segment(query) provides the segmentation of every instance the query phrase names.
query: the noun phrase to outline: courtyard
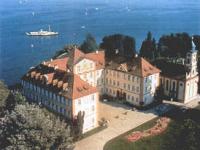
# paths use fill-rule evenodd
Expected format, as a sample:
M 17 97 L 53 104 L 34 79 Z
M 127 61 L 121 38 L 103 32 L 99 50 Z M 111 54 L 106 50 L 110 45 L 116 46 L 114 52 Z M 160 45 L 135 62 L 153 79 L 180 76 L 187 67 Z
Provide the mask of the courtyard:
M 110 140 L 126 132 L 143 124 L 157 117 L 158 117 L 158 115 L 157 108 L 153 108 L 145 111 L 134 111 L 133 112 L 132 107 L 122 104 L 111 102 L 100 102 L 99 105 L 99 119 L 104 118 L 108 121 L 108 127 L 105 129 L 99 132 L 81 140 L 76 143 L 76 145 L 75 150 L 103 150 L 104 145 Z M 157 107 L 165 106 L 170 107 L 170 105 L 166 104 L 160 104 L 162 105 Z M 165 109 L 166 112 L 169 109 Z
M 149 129 L 156 125 L 158 118 L 153 119 L 135 128 L 116 137 L 111 140 L 110 140 L 105 144 L 103 149 L 106 150 L 142 150 L 140 149 L 147 150 L 151 149 L 154 150 L 161 150 L 166 149 L 164 150 L 173 149 L 182 149 L 186 147 L 186 149 L 193 149 L 195 150 L 199 148 L 198 144 L 199 142 L 199 137 L 200 135 L 198 131 L 200 130 L 198 127 L 200 120 L 198 116 L 200 115 L 200 106 L 198 103 L 199 98 L 195 100 L 197 101 L 192 101 L 189 103 L 184 105 L 184 104 L 177 103 L 176 107 L 170 111 L 165 114 L 164 115 L 172 120 L 167 128 L 167 130 L 155 136 L 150 136 L 142 139 L 135 142 L 132 142 L 128 141 L 126 137 L 130 135 L 134 132 L 141 132 Z M 191 141 L 187 143 L 187 138 L 183 138 L 185 137 L 191 137 Z M 187 135 L 188 136 L 183 136 L 183 135 Z

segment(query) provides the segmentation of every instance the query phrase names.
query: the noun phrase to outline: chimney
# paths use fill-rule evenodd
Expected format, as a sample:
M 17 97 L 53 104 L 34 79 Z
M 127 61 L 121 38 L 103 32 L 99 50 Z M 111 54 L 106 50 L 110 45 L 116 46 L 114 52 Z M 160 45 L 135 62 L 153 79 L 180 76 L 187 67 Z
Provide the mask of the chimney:
M 52 62 L 53 60 L 51 57 L 50 61 Z
M 43 62 L 44 66 L 46 63 L 44 60 Z
M 96 54 L 100 53 L 98 52 L 100 51 L 96 50 Z

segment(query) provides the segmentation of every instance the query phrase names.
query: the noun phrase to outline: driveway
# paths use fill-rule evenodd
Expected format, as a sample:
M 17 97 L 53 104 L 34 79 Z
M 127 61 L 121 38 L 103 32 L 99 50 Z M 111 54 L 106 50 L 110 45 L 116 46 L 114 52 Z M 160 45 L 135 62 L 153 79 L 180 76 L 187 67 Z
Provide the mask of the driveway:
M 104 145 L 110 140 L 122 134 L 147 122 L 157 117 L 158 111 L 157 112 L 155 111 L 159 109 L 157 108 L 166 108 L 168 109 L 163 109 L 162 113 L 166 112 L 167 111 L 171 108 L 172 105 L 180 106 L 185 106 L 191 108 L 193 108 L 199 105 L 197 100 L 200 100 L 199 95 L 196 99 L 186 104 L 177 103 L 177 104 L 172 103 L 168 101 L 164 101 L 164 103 L 157 107 L 146 111 L 132 111 L 130 107 L 124 105 L 111 102 L 108 102 L 104 103 L 100 102 L 99 107 L 100 112 L 99 113 L 99 119 L 103 117 L 107 120 L 109 121 L 108 128 L 104 129 L 104 130 L 86 138 L 76 143 L 76 145 L 75 150 L 103 150 Z
M 110 102 L 102 103 L 101 101 L 99 105 L 100 113 L 98 114 L 100 114 L 99 118 L 103 117 L 107 120 L 109 121 L 108 126 L 109 127 L 105 129 L 76 143 L 76 145 L 75 150 L 103 150 L 104 145 L 110 140 L 125 132 L 126 132 L 156 117 L 157 117 L 155 110 L 156 109 L 151 109 L 147 111 L 132 111 L 131 108 L 123 105 Z

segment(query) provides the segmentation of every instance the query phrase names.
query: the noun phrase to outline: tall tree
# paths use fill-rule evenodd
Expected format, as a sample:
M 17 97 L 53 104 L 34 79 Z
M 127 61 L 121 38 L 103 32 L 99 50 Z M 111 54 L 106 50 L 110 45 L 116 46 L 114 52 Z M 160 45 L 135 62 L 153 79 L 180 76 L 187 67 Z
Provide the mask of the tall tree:
M 91 34 L 87 34 L 86 37 L 85 41 L 81 44 L 80 48 L 83 52 L 87 53 L 92 52 L 98 49 L 98 46 L 95 39 Z
M 83 131 L 83 127 L 84 121 L 85 112 L 79 111 L 77 115 L 77 117 L 78 118 L 74 119 L 72 133 L 75 140 L 79 139 L 82 135 Z
M 196 50 L 200 51 L 200 35 L 194 35 L 194 42 L 196 46 Z
M 115 34 L 113 35 L 106 36 L 102 39 L 102 43 L 100 44 L 100 48 L 105 49 L 106 58 L 107 57 L 111 57 L 117 54 L 118 55 L 127 57 L 131 57 L 136 54 L 135 49 L 135 39 L 132 37 L 120 34 Z
M 140 51 L 140 56 L 150 59 L 150 60 L 155 59 L 155 58 L 158 54 L 157 55 L 156 42 L 154 38 L 152 40 L 152 34 L 153 33 L 149 32 L 148 31 L 146 39 L 142 42 L 142 45 Z

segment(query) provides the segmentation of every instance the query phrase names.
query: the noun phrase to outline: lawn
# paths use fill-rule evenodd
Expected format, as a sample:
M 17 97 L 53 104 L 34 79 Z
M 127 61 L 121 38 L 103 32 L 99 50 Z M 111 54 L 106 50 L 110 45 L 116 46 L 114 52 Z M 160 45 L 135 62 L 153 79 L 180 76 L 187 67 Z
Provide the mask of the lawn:
M 160 135 L 147 137 L 138 141 L 134 142 L 129 142 L 125 137 L 134 131 L 142 131 L 146 129 L 148 129 L 154 126 L 155 122 L 158 118 L 152 120 L 144 124 L 113 139 L 106 143 L 105 147 L 104 145 L 104 150 L 157 150 L 170 149 L 168 145 L 171 145 L 172 142 L 172 147 L 177 144 L 177 148 L 175 149 L 180 149 L 180 147 L 182 147 L 188 149 L 188 145 L 191 146 L 192 144 L 185 145 L 183 146 L 182 142 L 187 139 L 182 139 L 188 135 L 184 135 L 188 132 L 189 133 L 193 132 L 187 129 L 178 131 L 180 127 L 186 119 L 190 119 L 194 121 L 196 123 L 200 125 L 200 106 L 198 106 L 197 109 L 191 110 L 185 113 L 183 113 L 179 110 L 175 110 L 170 113 L 166 116 L 171 118 L 171 121 L 166 131 L 165 131 L 161 134 Z M 194 137 L 196 137 L 193 139 L 190 141 L 193 142 L 197 139 L 194 139 L 199 136 L 199 133 L 197 136 L 195 133 Z M 195 147 L 194 145 L 194 150 L 196 150 L 197 146 Z M 177 137 L 176 141 L 172 138 L 174 138 Z M 198 129 L 198 133 L 200 132 L 199 127 Z M 187 132 L 183 133 L 184 132 L 182 131 Z

